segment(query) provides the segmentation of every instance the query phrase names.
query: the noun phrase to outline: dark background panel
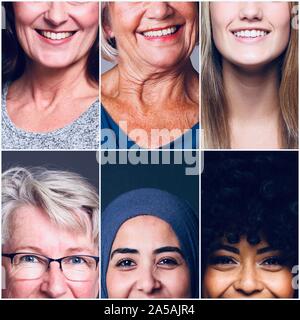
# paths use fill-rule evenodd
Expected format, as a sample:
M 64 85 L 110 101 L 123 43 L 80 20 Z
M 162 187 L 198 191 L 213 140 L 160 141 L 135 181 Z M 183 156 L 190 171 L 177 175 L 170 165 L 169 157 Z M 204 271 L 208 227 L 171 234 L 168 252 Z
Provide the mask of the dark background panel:
M 187 163 L 175 164 L 171 162 L 171 164 L 139 164 L 135 165 L 129 164 L 105 164 L 101 166 L 101 203 L 102 211 L 114 199 L 119 195 L 128 191 L 139 188 L 156 188 L 164 190 L 176 195 L 181 198 L 189 202 L 197 213 L 199 209 L 199 175 L 186 175 L 186 168 L 189 167 Z M 172 151 L 172 155 L 175 152 L 182 152 L 180 151 Z M 164 151 L 151 151 L 154 152 L 166 152 Z
M 2 172 L 8 169 L 16 166 L 29 167 L 37 166 L 55 170 L 64 170 L 78 173 L 84 177 L 98 189 L 99 187 L 99 167 L 95 151 L 4 151 L 2 154 Z

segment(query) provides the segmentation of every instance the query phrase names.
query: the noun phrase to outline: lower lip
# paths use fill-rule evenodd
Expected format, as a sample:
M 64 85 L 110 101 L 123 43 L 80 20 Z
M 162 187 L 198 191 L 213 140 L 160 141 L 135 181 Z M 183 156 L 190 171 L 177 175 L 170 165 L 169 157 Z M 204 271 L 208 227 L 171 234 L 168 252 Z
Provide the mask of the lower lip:
M 268 36 L 270 34 L 266 34 L 268 35 L 253 38 L 249 37 L 250 38 L 244 37 L 238 37 L 236 36 L 232 33 L 231 33 L 233 37 L 234 37 L 236 41 L 243 43 L 252 44 L 250 43 L 255 43 L 265 40 Z
M 180 27 L 177 32 L 169 35 L 163 36 L 151 37 L 147 37 L 143 35 L 142 35 L 144 39 L 149 41 L 164 42 L 170 41 L 175 39 L 179 37 L 182 32 L 183 27 Z
M 58 40 L 54 40 L 47 38 L 43 36 L 37 32 L 36 32 L 39 38 L 46 43 L 53 45 L 60 45 L 70 42 L 73 38 L 76 33 L 69 37 L 62 39 Z

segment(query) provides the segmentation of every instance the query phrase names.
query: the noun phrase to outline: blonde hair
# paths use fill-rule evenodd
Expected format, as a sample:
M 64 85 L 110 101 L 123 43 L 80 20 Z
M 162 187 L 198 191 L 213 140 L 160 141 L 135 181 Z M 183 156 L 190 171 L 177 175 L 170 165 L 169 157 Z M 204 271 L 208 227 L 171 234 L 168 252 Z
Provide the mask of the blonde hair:
M 47 214 L 51 221 L 61 227 L 71 231 L 78 231 L 86 234 L 90 232 L 95 245 L 98 246 L 99 236 L 99 205 L 98 194 L 94 187 L 78 174 L 65 171 L 48 170 L 44 168 L 35 167 L 30 169 L 19 167 L 15 167 L 5 171 L 2 175 L 2 243 L 5 243 L 10 237 L 12 233 L 12 218 L 16 209 L 28 205 L 34 206 L 42 209 Z
M 201 46 L 202 66 L 201 75 L 202 79 L 201 101 L 202 107 L 201 111 L 202 127 L 204 129 L 203 148 L 221 148 L 225 149 L 230 148 L 230 131 L 228 123 L 227 104 L 222 76 L 222 65 L 221 56 L 214 44 L 212 36 L 209 5 L 209 2 L 203 2 L 201 6 L 202 17 L 201 22 L 202 35 Z M 281 59 L 279 97 L 279 101 L 281 117 L 282 148 L 298 148 L 298 32 L 291 27 L 291 31 L 288 46 Z M 291 8 L 296 3 L 289 3 Z
M 105 27 L 109 22 L 109 14 L 108 10 L 109 2 L 102 2 L 101 5 L 101 54 L 104 59 L 111 62 L 116 62 L 117 60 L 118 55 L 118 51 L 115 46 L 114 47 L 106 32 L 105 31 Z

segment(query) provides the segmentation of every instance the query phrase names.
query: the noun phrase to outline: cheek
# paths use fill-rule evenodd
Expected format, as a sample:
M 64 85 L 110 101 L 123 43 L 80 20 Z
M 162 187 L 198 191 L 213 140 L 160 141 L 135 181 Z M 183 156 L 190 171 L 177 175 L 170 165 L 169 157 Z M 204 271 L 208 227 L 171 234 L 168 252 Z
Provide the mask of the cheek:
M 68 286 L 74 298 L 96 298 L 98 293 L 98 281 L 94 280 L 96 281 L 82 282 L 73 282 L 68 283 Z
M 283 271 L 272 273 L 265 273 L 264 276 L 263 280 L 265 284 L 265 285 L 271 293 L 280 298 L 292 298 L 294 294 L 294 290 L 292 286 L 292 275 L 290 271 L 288 270 L 283 270 Z
M 128 272 L 124 273 L 112 270 L 108 270 L 106 280 L 106 284 L 109 298 L 128 298 L 131 289 L 136 279 L 135 280 L 134 272 Z
M 43 12 L 42 8 L 39 7 L 41 6 L 34 5 L 27 3 L 20 3 L 16 2 L 18 3 L 14 3 L 14 12 L 16 24 L 20 25 L 20 26 L 24 25 L 25 26 L 31 25 L 42 13 Z
M 37 280 L 38 281 L 16 281 L 13 279 L 8 278 L 7 281 L 7 287 L 5 291 L 5 297 L 20 298 L 30 298 L 35 292 L 39 292 L 39 289 L 41 285 L 41 282 Z
M 232 275 L 221 272 L 211 268 L 212 267 L 208 267 L 205 273 L 203 281 L 203 296 L 206 298 L 216 298 L 223 294 L 230 286 L 232 284 L 234 280 Z
M 83 9 L 80 11 L 76 11 L 76 13 L 71 14 L 74 18 L 79 24 L 83 29 L 88 29 L 97 28 L 99 24 L 99 9 L 98 4 L 94 4 L 87 8 Z
M 191 281 L 189 273 L 187 269 L 182 269 L 176 270 L 164 270 L 160 275 L 160 280 L 171 296 L 173 298 L 186 298 L 190 297 L 191 293 Z
M 186 20 L 190 20 L 194 21 L 196 19 L 197 15 L 197 6 L 199 6 L 194 4 L 194 3 L 179 3 L 174 5 L 175 9 L 178 11 L 179 15 L 183 16 Z

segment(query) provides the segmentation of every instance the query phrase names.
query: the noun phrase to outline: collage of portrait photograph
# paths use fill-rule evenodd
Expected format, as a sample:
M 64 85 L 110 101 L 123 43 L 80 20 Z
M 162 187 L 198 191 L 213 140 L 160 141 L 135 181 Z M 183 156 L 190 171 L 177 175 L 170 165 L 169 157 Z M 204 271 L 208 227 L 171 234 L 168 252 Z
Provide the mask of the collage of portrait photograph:
M 141 316 L 146 313 L 135 301 L 157 302 L 161 315 L 194 316 L 200 312 L 193 309 L 196 305 L 214 300 L 298 300 L 299 230 L 299 183 L 298 106 L 299 102 L 298 41 L 298 2 L 282 1 L 109 1 L 1 1 L 1 75 L 2 94 L 0 135 L 1 157 L 1 302 L 25 300 L 74 299 L 101 301 L 110 306 L 103 314 L 125 314 L 130 317 Z M 124 302 L 130 300 L 132 308 Z

